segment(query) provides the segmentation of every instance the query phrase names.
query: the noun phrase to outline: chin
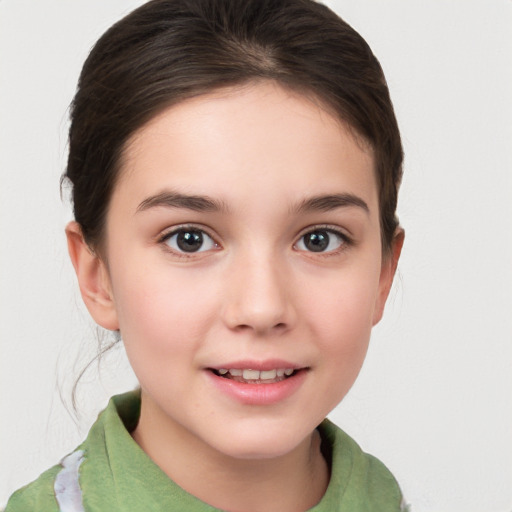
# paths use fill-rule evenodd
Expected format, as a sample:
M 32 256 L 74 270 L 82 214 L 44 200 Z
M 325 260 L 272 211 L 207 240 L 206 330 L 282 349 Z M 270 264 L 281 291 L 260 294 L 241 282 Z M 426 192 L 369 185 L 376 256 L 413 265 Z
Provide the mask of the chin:
M 226 432 L 221 439 L 215 440 L 211 444 L 216 450 L 231 458 L 242 460 L 256 460 L 271 459 L 281 457 L 293 451 L 311 435 L 311 431 L 297 432 L 293 432 L 289 427 L 273 428 L 268 426 L 254 425 L 254 427 L 248 427 L 244 425 L 231 432 Z

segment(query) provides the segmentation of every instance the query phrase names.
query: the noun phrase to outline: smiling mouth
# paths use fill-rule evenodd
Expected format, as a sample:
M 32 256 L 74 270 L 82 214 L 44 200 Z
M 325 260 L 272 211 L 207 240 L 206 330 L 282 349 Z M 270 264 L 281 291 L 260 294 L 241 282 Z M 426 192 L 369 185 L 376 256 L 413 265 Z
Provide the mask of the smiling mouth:
M 284 368 L 260 371 L 251 369 L 210 369 L 214 374 L 220 377 L 236 381 L 241 383 L 254 384 L 270 384 L 283 381 L 293 376 L 298 373 L 301 369 Z

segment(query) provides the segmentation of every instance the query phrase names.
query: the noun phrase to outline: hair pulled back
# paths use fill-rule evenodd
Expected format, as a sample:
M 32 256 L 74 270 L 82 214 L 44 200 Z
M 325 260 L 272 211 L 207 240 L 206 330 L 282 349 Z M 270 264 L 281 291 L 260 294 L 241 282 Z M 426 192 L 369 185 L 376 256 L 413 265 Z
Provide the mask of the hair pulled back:
M 71 181 L 75 220 L 80 224 L 84 238 L 92 249 L 100 249 L 109 202 L 119 173 L 123 150 L 130 136 L 152 118 L 175 103 L 223 87 L 261 80 L 272 80 L 320 99 L 373 148 L 378 188 L 382 242 L 385 251 L 389 250 L 398 222 L 395 214 L 402 169 L 403 154 L 399 131 L 382 69 L 365 40 L 347 24 L 325 6 L 312 0 L 153 0 L 143 5 L 115 24 L 99 39 L 84 64 L 71 110 L 68 166 L 63 178 Z

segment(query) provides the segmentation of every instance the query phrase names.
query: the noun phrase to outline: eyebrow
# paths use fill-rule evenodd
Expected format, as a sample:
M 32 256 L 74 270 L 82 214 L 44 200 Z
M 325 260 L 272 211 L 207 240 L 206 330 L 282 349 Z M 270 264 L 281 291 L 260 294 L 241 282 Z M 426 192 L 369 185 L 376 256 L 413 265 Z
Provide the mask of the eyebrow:
M 146 210 L 157 207 L 178 208 L 186 209 L 199 212 L 227 212 L 228 209 L 224 202 L 212 198 L 207 196 L 195 195 L 189 195 L 172 191 L 165 191 L 149 197 L 143 200 L 137 208 L 136 212 L 146 211 Z M 331 211 L 338 208 L 357 207 L 369 214 L 369 208 L 366 202 L 358 196 L 351 194 L 344 193 L 338 194 L 320 195 L 305 199 L 299 203 L 290 211 L 298 213 L 305 213 L 315 211 Z
M 363 199 L 355 195 L 346 193 L 334 194 L 314 196 L 314 197 L 305 199 L 296 206 L 294 210 L 299 213 L 303 213 L 315 211 L 322 211 L 326 212 L 340 208 L 354 207 L 362 209 L 368 214 L 370 211 L 368 205 Z
M 139 204 L 136 211 L 139 212 L 157 207 L 178 208 L 186 209 L 199 212 L 223 212 L 227 211 L 226 205 L 222 202 L 206 196 L 184 194 L 172 191 L 165 191 L 145 199 Z

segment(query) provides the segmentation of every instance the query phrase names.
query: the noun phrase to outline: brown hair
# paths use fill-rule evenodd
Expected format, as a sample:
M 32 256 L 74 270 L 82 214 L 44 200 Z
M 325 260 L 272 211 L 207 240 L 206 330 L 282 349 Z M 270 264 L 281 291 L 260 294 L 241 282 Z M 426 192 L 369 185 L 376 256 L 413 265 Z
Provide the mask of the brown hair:
M 111 27 L 98 41 L 84 64 L 71 110 L 68 166 L 63 178 L 71 180 L 75 219 L 81 226 L 85 239 L 92 248 L 100 249 L 108 206 L 119 171 L 122 152 L 130 136 L 153 117 L 172 104 L 219 88 L 259 80 L 270 80 L 317 97 L 370 144 L 374 152 L 379 201 L 383 249 L 389 250 L 398 222 L 395 214 L 398 188 L 401 180 L 403 154 L 399 131 L 382 69 L 365 40 L 327 7 L 311 0 L 153 0 L 140 7 Z

